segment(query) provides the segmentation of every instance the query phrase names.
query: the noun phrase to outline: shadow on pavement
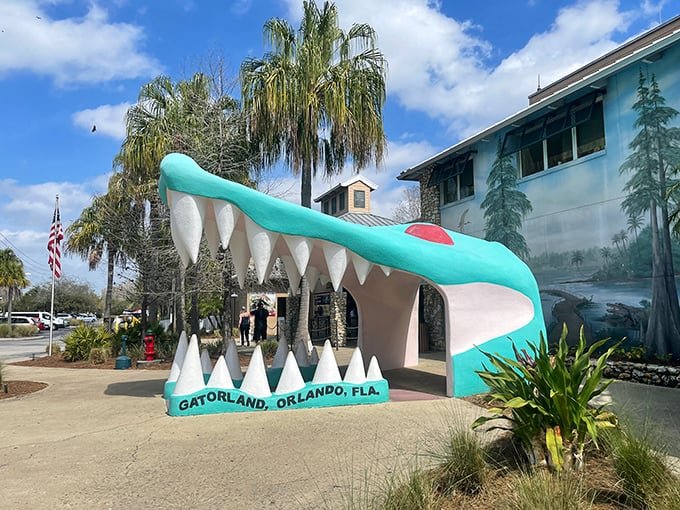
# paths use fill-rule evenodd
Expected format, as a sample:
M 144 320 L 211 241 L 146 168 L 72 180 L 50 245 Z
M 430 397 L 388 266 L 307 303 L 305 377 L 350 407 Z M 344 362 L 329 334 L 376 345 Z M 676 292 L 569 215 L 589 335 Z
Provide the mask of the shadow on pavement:
M 107 395 L 130 396 L 135 397 L 154 397 L 163 395 L 163 391 L 166 378 L 161 379 L 155 379 L 149 380 L 114 383 L 108 385 L 104 393 Z

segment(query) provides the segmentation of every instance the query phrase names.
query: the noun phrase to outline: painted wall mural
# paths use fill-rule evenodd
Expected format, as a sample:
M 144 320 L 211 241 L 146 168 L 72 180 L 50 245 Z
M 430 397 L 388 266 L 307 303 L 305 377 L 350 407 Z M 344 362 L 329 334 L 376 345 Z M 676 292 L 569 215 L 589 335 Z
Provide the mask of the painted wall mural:
M 663 58 L 651 64 L 639 63 L 608 78 L 602 101 L 605 144 L 584 155 L 516 180 L 507 179 L 508 174 L 521 175 L 519 153 L 500 159 L 498 148 L 489 143 L 481 147 L 475 159 L 475 197 L 442 207 L 442 225 L 455 227 L 466 214 L 466 234 L 498 239 L 499 230 L 510 239 L 508 246 L 527 261 L 539 283 L 550 341 L 555 341 L 564 322 L 570 328 L 570 342 L 575 343 L 581 324 L 590 338 L 627 338 L 625 346 L 643 348 L 647 354 L 660 357 L 671 355 L 680 356 L 680 318 L 676 272 L 680 261 L 680 242 L 672 230 L 677 221 L 672 215 L 680 203 L 680 193 L 677 188 L 680 165 L 680 88 L 677 81 L 677 64 L 680 60 L 680 49 L 677 45 L 666 50 Z M 500 144 L 507 132 L 500 132 L 496 141 Z M 505 168 L 506 180 L 498 176 Z

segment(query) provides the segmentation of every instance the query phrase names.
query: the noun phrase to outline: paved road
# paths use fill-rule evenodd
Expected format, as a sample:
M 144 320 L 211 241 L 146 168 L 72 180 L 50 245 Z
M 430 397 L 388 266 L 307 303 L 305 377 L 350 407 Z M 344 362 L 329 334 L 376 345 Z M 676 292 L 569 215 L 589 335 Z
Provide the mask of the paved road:
M 49 342 L 49 331 L 43 331 L 34 337 L 18 338 L 0 338 L 0 361 L 13 361 L 21 359 L 28 359 L 45 355 Z M 69 331 L 68 327 L 63 329 L 55 330 L 53 334 L 53 345 L 57 344 L 63 349 L 63 338 Z

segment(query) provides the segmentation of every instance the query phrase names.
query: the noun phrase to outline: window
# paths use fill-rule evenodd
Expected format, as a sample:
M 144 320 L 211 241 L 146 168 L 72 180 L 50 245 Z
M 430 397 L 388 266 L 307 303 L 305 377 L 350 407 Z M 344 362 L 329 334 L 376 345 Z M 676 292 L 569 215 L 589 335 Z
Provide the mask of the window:
M 342 191 L 339 196 L 338 199 L 339 200 L 338 209 L 340 211 L 344 211 L 346 208 L 346 195 L 345 191 Z
M 444 204 L 452 203 L 474 195 L 474 183 L 473 162 L 471 158 L 466 158 L 466 161 L 460 172 L 454 174 L 442 182 L 441 187 L 441 203 Z
M 353 194 L 354 202 L 354 207 L 357 208 L 365 208 L 365 191 L 363 190 L 354 190 Z
M 337 208 L 336 197 L 332 197 L 331 202 L 331 214 L 333 215 L 337 213 Z
M 603 92 L 598 91 L 558 109 L 506 134 L 503 144 L 501 155 L 506 156 L 516 152 L 521 177 L 525 177 L 604 149 L 605 143 L 603 112 Z
M 326 200 L 322 202 L 323 213 L 325 214 L 329 214 L 329 202 L 330 201 Z

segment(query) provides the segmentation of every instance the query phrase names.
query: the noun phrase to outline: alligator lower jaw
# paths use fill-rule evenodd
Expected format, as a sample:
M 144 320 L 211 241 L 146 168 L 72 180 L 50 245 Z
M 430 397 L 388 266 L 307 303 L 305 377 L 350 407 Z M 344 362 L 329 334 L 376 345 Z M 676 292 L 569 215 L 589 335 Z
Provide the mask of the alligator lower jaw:
M 169 415 L 175 416 L 229 412 L 273 410 L 386 402 L 389 398 L 389 390 L 387 382 L 383 377 L 376 358 L 372 357 L 366 372 L 360 349 L 355 349 L 343 379 L 340 374 L 330 341 L 326 341 L 321 356 L 318 356 L 315 347 L 309 357 L 305 346 L 299 341 L 295 354 L 289 351 L 285 341 L 280 342 L 271 369 L 266 369 L 260 345 L 255 348 L 245 376 L 242 374 L 235 344 L 231 341 L 225 356 L 220 356 L 213 368 L 206 351 L 199 352 L 197 336 L 193 335 L 189 344 L 183 331 L 180 337 L 173 365 L 164 390 Z

